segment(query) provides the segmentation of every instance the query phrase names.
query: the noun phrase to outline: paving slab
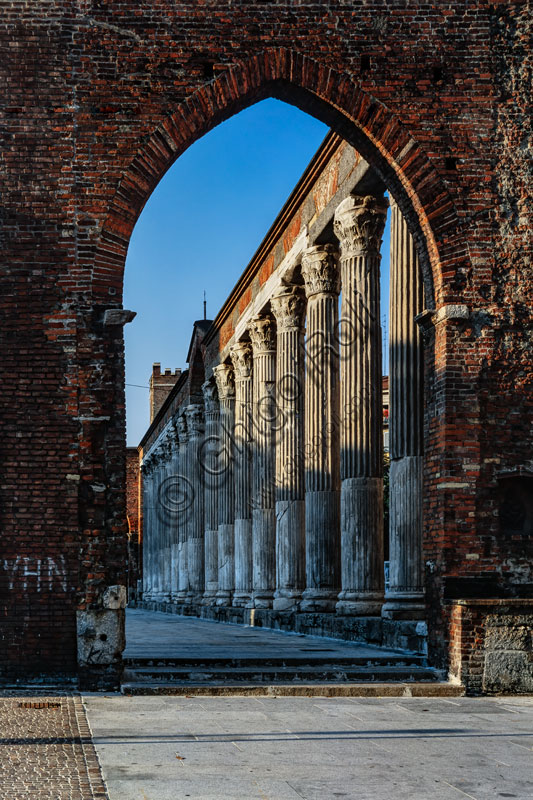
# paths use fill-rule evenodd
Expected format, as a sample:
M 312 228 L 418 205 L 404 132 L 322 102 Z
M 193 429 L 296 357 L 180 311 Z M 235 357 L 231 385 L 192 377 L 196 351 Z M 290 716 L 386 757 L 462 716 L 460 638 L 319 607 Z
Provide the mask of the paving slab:
M 159 696 L 87 695 L 83 696 L 95 744 L 111 800 L 284 800 L 332 800 L 339 798 L 358 800 L 496 800 L 500 798 L 533 799 L 533 698 L 429 698 L 163 697 Z

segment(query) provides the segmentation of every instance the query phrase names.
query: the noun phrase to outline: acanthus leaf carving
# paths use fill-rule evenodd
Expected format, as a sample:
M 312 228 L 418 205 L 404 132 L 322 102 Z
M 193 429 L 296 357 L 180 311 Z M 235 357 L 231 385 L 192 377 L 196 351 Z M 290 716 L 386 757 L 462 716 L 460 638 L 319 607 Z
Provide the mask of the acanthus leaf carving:
M 252 319 L 250 323 L 249 330 L 254 356 L 260 353 L 266 353 L 275 351 L 276 347 L 276 333 L 274 321 L 272 317 L 268 315 L 259 315 Z
M 271 306 L 279 330 L 298 329 L 302 328 L 305 308 L 305 303 L 302 291 L 298 286 L 285 286 L 271 298 Z
M 302 273 L 305 284 L 305 292 L 308 298 L 316 294 L 340 294 L 340 276 L 336 249 L 332 244 L 309 247 L 302 255 Z
M 365 196 L 359 196 L 349 195 L 338 207 L 334 216 L 334 231 L 340 243 L 342 257 L 347 258 L 358 255 L 379 254 L 387 214 L 388 204 L 387 198 L 379 199 L 371 195 Z
M 231 365 L 223 363 L 213 368 L 213 372 L 217 386 L 219 399 L 221 400 L 233 398 L 235 394 L 235 386 L 233 368 Z
M 230 354 L 234 370 L 235 380 L 243 380 L 251 377 L 252 371 L 252 348 L 250 343 L 246 342 L 239 342 L 231 347 Z

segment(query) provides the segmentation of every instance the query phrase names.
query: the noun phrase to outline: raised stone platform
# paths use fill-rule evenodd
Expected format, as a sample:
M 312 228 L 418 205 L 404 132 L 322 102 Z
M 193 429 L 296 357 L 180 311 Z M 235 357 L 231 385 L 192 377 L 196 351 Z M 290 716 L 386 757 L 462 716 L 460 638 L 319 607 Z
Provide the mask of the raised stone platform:
M 220 622 L 237 624 L 342 640 L 381 647 L 410 651 L 427 656 L 427 626 L 425 622 L 414 620 L 392 620 L 379 617 L 361 617 L 345 616 L 332 613 L 303 613 L 280 611 L 268 609 L 249 609 L 237 607 L 211 606 L 150 601 L 135 601 L 130 603 L 130 607 Z
M 291 695 L 366 696 L 393 694 L 397 696 L 462 693 L 462 686 L 445 683 L 441 672 L 427 666 L 425 655 L 410 651 L 375 646 L 370 644 L 267 629 L 259 626 L 223 624 L 198 618 L 138 609 L 127 609 L 127 645 L 124 656 L 123 694 L 270 694 Z

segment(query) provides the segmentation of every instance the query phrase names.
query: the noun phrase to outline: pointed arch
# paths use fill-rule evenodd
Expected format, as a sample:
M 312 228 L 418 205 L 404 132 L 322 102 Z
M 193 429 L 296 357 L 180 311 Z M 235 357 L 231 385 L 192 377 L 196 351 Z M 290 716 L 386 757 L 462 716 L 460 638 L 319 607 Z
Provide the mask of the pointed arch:
M 285 48 L 267 50 L 246 61 L 229 65 L 185 100 L 161 122 L 137 153 L 126 170 L 111 203 L 103 227 L 95 261 L 95 275 L 101 269 L 100 279 L 95 283 L 100 291 L 105 291 L 106 274 L 123 272 L 130 237 L 137 219 L 150 195 L 164 174 L 187 148 L 216 125 L 249 106 L 268 97 L 274 97 L 296 106 L 326 123 L 358 150 L 377 172 L 399 205 L 413 235 L 418 249 L 428 303 L 433 304 L 443 297 L 446 263 L 453 261 L 455 269 L 459 262 L 468 260 L 467 248 L 455 207 L 443 181 L 422 148 L 396 116 L 376 98 L 364 91 L 352 77 L 321 65 L 318 61 Z

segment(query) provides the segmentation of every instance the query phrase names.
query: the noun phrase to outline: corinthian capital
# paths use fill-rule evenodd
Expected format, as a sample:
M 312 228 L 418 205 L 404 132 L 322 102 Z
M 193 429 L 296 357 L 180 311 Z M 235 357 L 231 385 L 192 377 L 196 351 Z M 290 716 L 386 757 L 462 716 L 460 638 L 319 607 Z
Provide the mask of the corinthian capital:
M 188 440 L 188 433 L 187 420 L 185 414 L 185 412 L 181 412 L 177 419 L 177 423 L 178 437 L 180 444 L 186 443 Z
M 247 342 L 239 342 L 231 347 L 230 354 L 234 370 L 235 380 L 242 380 L 250 377 L 252 373 L 252 351 L 251 344 Z
M 213 373 L 215 378 L 218 390 L 218 395 L 220 400 L 229 399 L 233 398 L 235 394 L 234 375 L 232 366 L 228 364 L 220 364 L 213 369 Z
M 210 413 L 215 412 L 218 408 L 218 394 L 215 380 L 212 378 L 202 384 L 202 391 L 204 399 L 204 404 L 206 413 Z
M 388 203 L 387 199 L 378 199 L 372 196 L 356 196 L 350 195 L 338 206 L 334 216 L 334 231 L 340 243 L 342 256 L 346 258 L 359 255 L 374 254 L 379 254 L 383 232 L 385 226 Z
M 302 273 L 305 284 L 305 290 L 307 297 L 320 293 L 335 294 L 340 293 L 340 275 L 338 269 L 337 255 L 334 246 L 330 244 L 311 247 L 305 250 L 302 256 Z
M 276 339 L 274 322 L 271 316 L 259 315 L 251 320 L 249 328 L 249 332 L 254 355 L 275 351 L 276 347 Z
M 198 404 L 190 404 L 185 408 L 185 412 L 189 434 L 189 438 L 198 438 L 204 431 L 204 418 L 202 405 Z
M 273 313 L 276 319 L 278 330 L 300 329 L 303 323 L 303 316 L 305 308 L 305 303 L 302 291 L 299 287 L 293 286 L 284 286 L 271 299 L 271 305 Z

